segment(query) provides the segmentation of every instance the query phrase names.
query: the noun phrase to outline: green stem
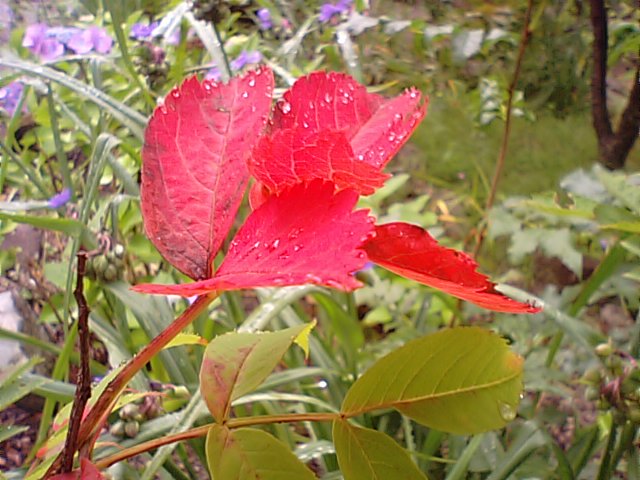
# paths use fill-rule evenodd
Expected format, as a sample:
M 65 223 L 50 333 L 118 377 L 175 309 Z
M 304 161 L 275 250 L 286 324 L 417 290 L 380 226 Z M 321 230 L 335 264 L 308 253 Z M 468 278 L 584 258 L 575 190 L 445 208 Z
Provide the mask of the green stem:
M 637 431 L 637 425 L 629 421 L 628 420 L 622 429 L 619 441 L 612 455 L 610 470 L 614 472 L 617 466 L 625 452 L 633 452 L 633 444 Z
M 605 451 L 603 453 L 599 471 L 598 475 L 596 480 L 609 480 L 611 477 L 612 455 L 613 451 L 616 441 L 618 430 L 617 425 L 613 424 L 610 431 Z
M 217 423 L 211 423 L 172 435 L 168 435 L 121 450 L 115 454 L 100 460 L 94 462 L 95 466 L 100 469 L 104 469 L 118 462 L 139 454 L 152 450 L 171 443 L 202 437 L 206 435 L 211 427 Z M 333 421 L 341 417 L 339 413 L 334 413 L 310 412 L 310 413 L 270 415 L 231 419 L 227 421 L 226 425 L 229 429 L 233 429 L 251 426 L 279 423 L 290 423 L 306 421 L 314 421 L 318 422 L 327 421 Z
M 57 160 L 63 181 L 63 187 L 70 190 L 73 199 L 75 199 L 75 195 L 71 178 L 71 174 L 68 165 L 68 160 L 64 150 L 60 135 L 60 130 L 58 122 L 58 116 L 55 107 L 55 102 L 53 96 L 53 92 L 50 83 L 47 83 L 47 102 L 52 134 L 54 140 L 56 160 Z
M 500 179 L 501 179 L 505 164 L 510 137 L 512 113 L 512 107 L 515 91 L 519 78 L 524 55 L 531 33 L 530 25 L 533 7 L 533 0 L 528 0 L 527 5 L 516 63 L 510 85 L 509 84 L 506 111 L 506 116 L 501 145 L 493 176 L 489 193 L 485 206 L 485 218 L 482 226 L 478 231 L 476 244 L 472 256 L 477 257 L 482 246 L 487 229 L 487 221 L 489 213 L 494 204 Z

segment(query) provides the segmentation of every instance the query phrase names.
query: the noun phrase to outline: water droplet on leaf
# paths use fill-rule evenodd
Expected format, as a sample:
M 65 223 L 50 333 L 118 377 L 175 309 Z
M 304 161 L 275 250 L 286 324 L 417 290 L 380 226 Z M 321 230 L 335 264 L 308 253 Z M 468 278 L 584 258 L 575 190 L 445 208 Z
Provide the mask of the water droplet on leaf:
M 499 402 L 498 405 L 500 415 L 502 419 L 508 422 L 514 420 L 516 416 L 516 409 L 511 405 L 504 402 Z

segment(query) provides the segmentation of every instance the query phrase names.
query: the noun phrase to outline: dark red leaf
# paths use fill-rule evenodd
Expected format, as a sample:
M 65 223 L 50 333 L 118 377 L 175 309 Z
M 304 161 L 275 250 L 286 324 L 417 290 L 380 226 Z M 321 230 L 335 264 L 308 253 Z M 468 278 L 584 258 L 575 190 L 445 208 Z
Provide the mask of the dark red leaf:
M 305 137 L 301 136 L 296 129 L 277 130 L 272 136 L 264 136 L 254 148 L 249 165 L 250 172 L 271 194 L 279 192 L 297 183 L 302 183 L 317 179 L 331 181 L 340 189 L 350 188 L 362 195 L 369 195 L 383 185 L 388 176 L 370 165 L 356 161 L 352 149 L 343 132 L 326 130 L 315 132 Z
M 270 196 L 267 201 L 251 213 L 236 235 L 222 264 L 212 279 L 181 285 L 139 285 L 133 288 L 139 292 L 188 296 L 217 291 L 311 283 L 346 290 L 352 290 L 362 285 L 351 275 L 363 267 L 368 259 L 360 247 L 373 232 L 373 219 L 366 210 L 351 211 L 358 200 L 358 194 L 352 190 L 335 191 L 335 185 L 329 182 L 314 181 L 308 184 L 298 184 L 278 195 Z
M 266 122 L 270 111 L 274 75 L 269 69 L 263 68 L 231 80 L 229 84 L 220 84 L 206 80 L 201 82 L 194 77 L 188 79 L 166 96 L 163 106 L 157 107 L 146 130 L 143 151 L 141 202 L 146 232 L 163 256 L 179 270 L 194 279 L 208 278 L 211 274 L 212 261 L 228 232 L 243 196 L 248 178 L 247 159 Z
M 391 223 L 375 227 L 376 236 L 369 240 L 363 247 L 371 261 L 395 273 L 435 288 L 488 309 L 496 311 L 515 313 L 538 313 L 539 308 L 510 299 L 497 291 L 488 277 L 476 271 L 477 263 L 465 253 L 441 246 L 428 232 L 420 227 L 404 223 Z
M 406 141 L 425 115 L 426 104 L 420 105 L 420 93 L 412 88 L 396 98 L 388 100 L 379 95 L 368 93 L 366 88 L 347 75 L 336 73 L 315 72 L 307 76 L 300 78 L 276 105 L 272 122 L 272 132 L 281 129 L 297 129 L 302 137 L 325 130 L 343 131 L 352 147 L 356 160 L 363 161 L 381 170 Z

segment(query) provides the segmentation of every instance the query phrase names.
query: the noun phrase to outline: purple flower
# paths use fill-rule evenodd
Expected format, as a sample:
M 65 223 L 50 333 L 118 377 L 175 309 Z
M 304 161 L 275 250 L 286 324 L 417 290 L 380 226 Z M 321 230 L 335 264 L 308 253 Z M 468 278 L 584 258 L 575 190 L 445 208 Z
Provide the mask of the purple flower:
M 272 29 L 273 25 L 270 11 L 266 8 L 262 8 L 257 11 L 257 16 L 259 21 L 259 25 L 261 29 L 265 30 Z
M 71 198 L 71 189 L 65 188 L 59 193 L 51 197 L 48 202 L 48 208 L 54 209 L 59 208 L 65 205 Z
M 243 50 L 234 60 L 230 62 L 230 67 L 234 70 L 240 70 L 246 65 L 259 63 L 263 57 L 259 51 L 247 51 Z
M 0 89 L 0 108 L 6 111 L 9 116 L 13 116 L 17 107 L 20 97 L 24 88 L 23 84 L 19 82 L 12 82 L 5 86 Z
M 151 38 L 154 31 L 160 23 L 156 21 L 149 24 L 137 23 L 133 24 L 130 33 L 130 37 L 136 40 L 147 40 Z
M 217 82 L 221 80 L 222 76 L 220 71 L 218 67 L 214 66 L 206 73 L 204 78 L 208 80 L 213 80 Z
M 335 15 L 339 15 L 343 13 L 347 13 L 351 9 L 352 0 L 337 0 L 339 1 L 335 4 L 327 2 L 321 5 L 320 9 L 319 20 L 324 23 L 329 22 Z
M 54 60 L 64 54 L 64 45 L 54 36 L 48 36 L 49 27 L 45 24 L 38 23 L 30 25 L 26 28 L 22 43 L 22 46 L 27 48 L 33 53 L 46 61 Z
M 102 27 L 92 26 L 85 30 L 79 32 L 71 37 L 66 45 L 77 54 L 85 54 L 94 51 L 98 53 L 105 54 L 110 52 L 113 44 L 113 40 Z

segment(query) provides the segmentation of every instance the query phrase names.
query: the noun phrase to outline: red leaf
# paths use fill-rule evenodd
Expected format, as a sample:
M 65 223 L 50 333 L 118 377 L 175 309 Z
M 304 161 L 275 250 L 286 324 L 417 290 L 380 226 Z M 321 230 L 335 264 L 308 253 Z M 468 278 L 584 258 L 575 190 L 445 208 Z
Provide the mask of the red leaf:
M 104 480 L 105 478 L 101 473 L 98 468 L 94 465 L 86 458 L 81 458 L 81 468 L 72 472 L 51 476 L 49 480 Z
M 161 253 L 173 266 L 194 279 L 211 277 L 212 261 L 228 232 L 243 196 L 248 178 L 246 163 L 251 150 L 266 123 L 270 111 L 273 77 L 269 69 L 263 68 L 231 80 L 229 84 L 220 84 L 206 80 L 201 83 L 194 77 L 188 79 L 179 87 L 173 89 L 160 107 L 156 108 L 146 131 L 143 152 L 141 203 L 146 233 Z
M 352 211 L 359 197 L 354 190 L 343 190 L 336 193 L 334 183 L 315 181 L 308 184 L 298 184 L 277 196 L 270 196 L 268 200 L 250 215 L 235 237 L 221 266 L 212 279 L 181 285 L 139 285 L 132 288 L 139 292 L 188 296 L 217 291 L 273 286 L 295 285 L 309 283 L 347 290 L 352 290 L 362 285 L 351 274 L 363 267 L 368 259 L 360 247 L 373 232 L 373 219 L 366 210 Z
M 371 261 L 395 273 L 435 288 L 488 309 L 496 311 L 515 313 L 538 313 L 539 308 L 510 299 L 497 291 L 488 277 L 476 271 L 477 263 L 465 253 L 441 246 L 428 232 L 420 227 L 404 223 L 391 223 L 375 227 L 376 236 L 367 242 L 363 247 Z
M 331 181 L 340 189 L 350 188 L 362 195 L 370 195 L 389 177 L 366 163 L 356 161 L 352 149 L 343 132 L 324 130 L 302 137 L 296 129 L 277 130 L 273 136 L 264 136 L 254 148 L 249 165 L 250 173 L 271 193 L 278 193 L 292 185 L 318 179 Z
M 365 88 L 348 75 L 336 73 L 314 72 L 308 76 L 300 78 L 276 105 L 272 122 L 272 130 L 296 128 L 303 137 L 326 129 L 343 131 L 351 145 L 357 160 L 364 161 L 381 170 L 408 139 L 424 116 L 427 104 L 420 105 L 420 94 L 416 89 L 412 89 L 393 99 L 388 100 L 379 95 L 368 93 Z

